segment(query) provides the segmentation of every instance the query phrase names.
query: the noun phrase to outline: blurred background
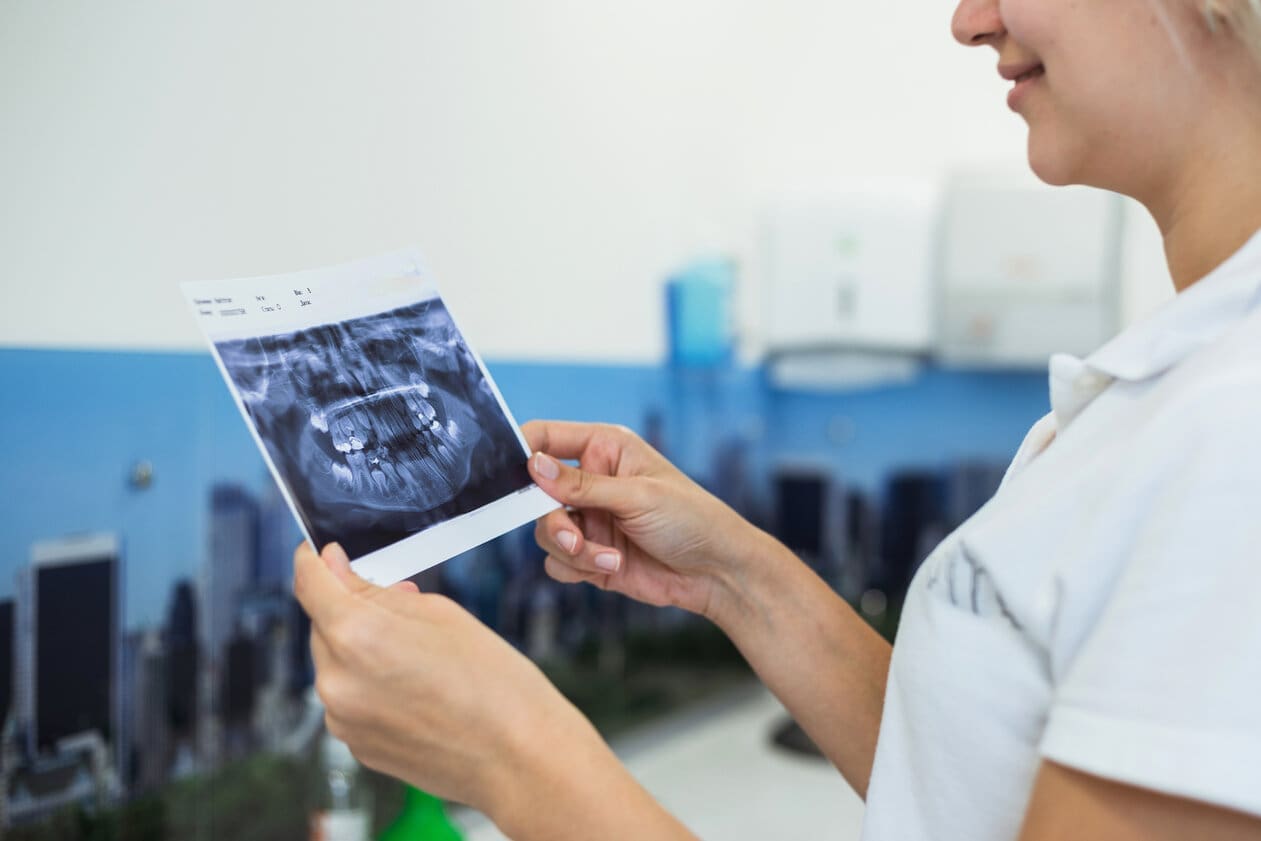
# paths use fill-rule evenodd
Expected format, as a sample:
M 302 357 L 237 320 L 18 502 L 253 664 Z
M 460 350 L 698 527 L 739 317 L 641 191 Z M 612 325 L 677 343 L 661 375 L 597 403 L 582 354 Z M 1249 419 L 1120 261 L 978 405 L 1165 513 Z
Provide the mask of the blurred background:
M 1042 188 L 1024 171 L 1024 124 L 1006 109 L 992 54 L 962 50 L 949 37 L 949 0 L 879 4 L 813 0 L 649 0 L 631 5 L 597 2 L 112 2 L 0 0 L 0 439 L 9 444 L 0 496 L 0 837 L 19 839 L 302 839 L 328 779 L 321 712 L 312 697 L 305 620 L 288 593 L 296 529 L 179 295 L 178 281 L 298 271 L 416 244 L 519 421 L 546 417 L 626 423 L 747 517 L 780 537 L 890 638 L 909 578 L 932 545 L 989 499 L 1028 427 L 1048 409 L 1046 363 L 1052 352 L 1086 353 L 1173 294 L 1155 228 L 1141 209 L 1112 194 Z M 445 563 L 419 583 L 450 594 L 536 660 L 594 721 L 640 778 L 705 838 L 856 837 L 862 805 L 755 682 L 736 651 L 702 621 L 547 580 L 527 528 Z M 406 809 L 402 786 L 363 772 L 373 837 L 434 837 L 388 829 Z M 483 817 L 452 807 L 453 833 L 498 838 Z

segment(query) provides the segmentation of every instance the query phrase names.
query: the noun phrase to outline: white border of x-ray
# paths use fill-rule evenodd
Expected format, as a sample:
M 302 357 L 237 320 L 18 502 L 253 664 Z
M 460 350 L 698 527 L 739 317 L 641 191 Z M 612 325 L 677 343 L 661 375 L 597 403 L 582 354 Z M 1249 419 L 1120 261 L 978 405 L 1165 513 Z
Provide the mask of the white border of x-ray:
M 441 296 L 427 277 L 417 250 L 409 249 L 327 268 L 280 275 L 213 281 L 194 281 L 181 284 L 187 301 L 206 338 L 218 368 L 269 469 L 308 541 L 314 544 L 286 481 L 277 469 L 216 346 L 216 342 L 284 333 L 309 327 L 373 315 Z M 352 569 L 365 580 L 384 586 L 403 580 L 553 511 L 560 506 L 535 485 L 531 484 L 479 508 L 434 525 L 352 561 Z M 530 456 L 528 444 L 483 361 L 447 306 L 447 311 L 477 363 L 499 406 L 516 434 L 525 458 Z M 309 307 L 264 312 L 262 306 L 295 299 L 294 289 L 311 289 Z M 235 309 L 245 305 L 245 315 L 222 317 L 221 309 Z M 230 303 L 198 303 L 229 299 Z

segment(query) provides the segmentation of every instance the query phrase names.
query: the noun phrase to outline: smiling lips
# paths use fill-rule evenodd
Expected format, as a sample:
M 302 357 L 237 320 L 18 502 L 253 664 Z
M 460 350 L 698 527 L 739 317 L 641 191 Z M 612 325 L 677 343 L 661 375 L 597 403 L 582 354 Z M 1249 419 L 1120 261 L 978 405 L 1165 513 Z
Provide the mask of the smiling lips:
M 1029 86 L 1045 75 L 1045 68 L 1040 62 L 1030 61 L 1016 64 L 1000 64 L 998 70 L 1001 77 L 1015 83 L 1008 96 L 1008 105 L 1013 110 L 1017 110 L 1021 99 Z
M 1031 61 L 1000 63 L 998 67 L 998 73 L 1004 80 L 1019 82 L 1036 75 L 1040 75 L 1045 71 L 1041 62 Z
M 1031 79 L 1035 78 L 1044 74 L 1044 69 L 1040 64 L 1038 66 L 1027 71 L 1016 78 L 1015 81 L 1018 84 Z

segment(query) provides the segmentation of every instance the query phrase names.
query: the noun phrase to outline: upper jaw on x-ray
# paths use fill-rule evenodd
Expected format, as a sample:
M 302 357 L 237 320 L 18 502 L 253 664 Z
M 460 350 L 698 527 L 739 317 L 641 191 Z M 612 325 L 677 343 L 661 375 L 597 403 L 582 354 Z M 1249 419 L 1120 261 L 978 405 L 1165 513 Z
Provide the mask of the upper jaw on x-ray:
M 296 495 L 310 503 L 309 522 L 313 533 L 337 540 L 348 530 L 378 527 L 389 532 L 411 532 L 464 511 L 459 499 L 464 492 L 499 484 L 496 493 L 510 492 L 529 483 L 520 446 L 479 368 L 440 300 L 435 299 L 388 312 L 280 335 L 218 343 L 220 354 L 281 473 L 287 476 Z

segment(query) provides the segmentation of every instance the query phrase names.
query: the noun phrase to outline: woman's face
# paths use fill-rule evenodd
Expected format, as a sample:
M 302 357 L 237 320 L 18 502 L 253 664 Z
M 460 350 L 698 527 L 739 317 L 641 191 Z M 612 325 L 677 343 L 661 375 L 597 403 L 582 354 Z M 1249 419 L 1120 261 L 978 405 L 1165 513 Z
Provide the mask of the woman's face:
M 1082 183 L 1140 196 L 1194 146 L 1196 108 L 1202 108 L 1203 73 L 1197 72 L 1208 38 L 1207 26 L 1197 25 L 1195 0 L 960 0 L 953 22 L 954 37 L 966 46 L 992 46 L 998 55 L 998 71 L 1013 83 L 1008 105 L 1025 119 L 1029 128 L 1029 160 L 1037 176 L 1052 184 Z

